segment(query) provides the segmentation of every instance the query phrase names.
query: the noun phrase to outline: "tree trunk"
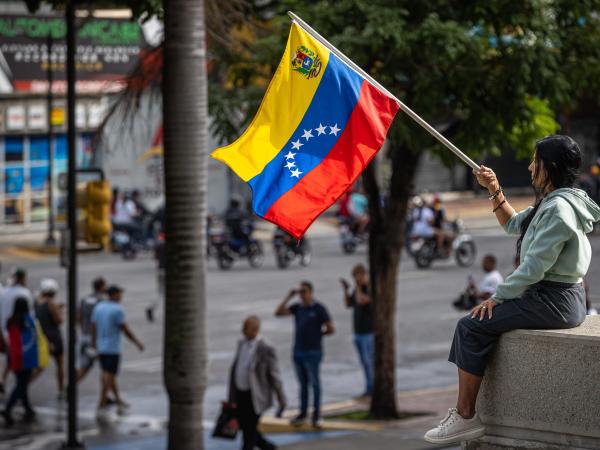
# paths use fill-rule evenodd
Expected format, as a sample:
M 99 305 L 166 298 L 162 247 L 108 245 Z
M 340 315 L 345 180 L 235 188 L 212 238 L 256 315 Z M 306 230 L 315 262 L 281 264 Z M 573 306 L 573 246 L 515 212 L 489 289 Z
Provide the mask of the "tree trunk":
M 164 379 L 169 401 L 168 447 L 172 450 L 197 450 L 203 448 L 202 403 L 207 381 L 207 369 L 205 308 L 206 304 L 205 289 L 205 239 L 208 126 L 204 2 L 195 0 L 164 0 L 165 31 L 163 81 L 164 162 L 166 207 L 166 248 L 167 254 L 164 352 Z
M 369 260 L 374 307 L 375 353 L 374 388 L 370 410 L 372 417 L 380 419 L 390 419 L 397 418 L 395 371 L 396 364 L 395 333 L 396 287 L 400 258 L 403 247 L 408 201 L 413 189 L 413 182 L 420 155 L 403 146 L 394 149 L 392 144 L 391 155 L 392 173 L 386 205 L 381 205 L 381 197 L 375 174 L 375 162 L 365 170 L 364 181 L 368 196 L 371 219 L 369 241 Z

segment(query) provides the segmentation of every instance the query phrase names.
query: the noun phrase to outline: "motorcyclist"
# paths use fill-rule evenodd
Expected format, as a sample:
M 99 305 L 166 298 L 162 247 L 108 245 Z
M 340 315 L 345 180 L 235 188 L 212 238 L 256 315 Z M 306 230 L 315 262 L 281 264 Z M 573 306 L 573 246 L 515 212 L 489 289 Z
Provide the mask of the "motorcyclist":
M 121 230 L 127 233 L 132 240 L 138 241 L 142 239 L 142 228 L 136 219 L 138 214 L 135 204 L 130 196 L 122 193 L 117 193 L 117 197 L 114 203 L 114 209 L 112 217 L 113 230 Z
M 249 244 L 250 238 L 249 228 L 245 225 L 250 221 L 248 216 L 241 206 L 241 201 L 239 197 L 235 196 L 230 199 L 229 206 L 225 213 L 225 224 L 230 235 L 234 248 L 239 249 L 245 247 Z
M 411 221 L 412 225 L 411 230 L 412 237 L 430 238 L 434 236 L 434 230 L 433 226 L 434 216 L 433 210 L 427 205 L 425 203 L 421 197 L 417 196 L 413 199 L 414 206 L 411 212 Z
M 368 213 L 368 199 L 362 192 L 356 191 L 350 195 L 348 206 L 348 210 L 353 220 L 357 225 L 357 234 L 364 234 L 367 230 L 370 219 Z
M 441 198 L 437 195 L 433 196 L 431 208 L 433 212 L 433 220 L 432 222 L 433 232 L 435 236 L 438 252 L 446 257 L 450 251 L 452 242 L 454 239 L 454 233 L 447 231 L 444 225 L 446 222 L 446 215 Z

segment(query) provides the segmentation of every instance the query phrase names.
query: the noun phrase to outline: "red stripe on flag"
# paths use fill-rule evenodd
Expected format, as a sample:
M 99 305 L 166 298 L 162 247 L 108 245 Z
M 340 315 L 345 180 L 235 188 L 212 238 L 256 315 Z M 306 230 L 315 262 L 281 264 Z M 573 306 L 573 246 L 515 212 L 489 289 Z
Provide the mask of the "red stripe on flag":
M 8 333 L 9 347 L 8 352 L 10 360 L 10 366 L 13 371 L 17 372 L 23 369 L 23 349 L 21 328 L 18 325 L 12 324 L 8 326 Z
M 297 238 L 301 237 L 316 218 L 336 201 L 355 181 L 381 147 L 388 130 L 399 107 L 397 103 L 364 80 L 361 89 L 359 99 L 339 139 L 321 163 L 302 178 L 297 184 L 278 199 L 265 214 L 264 218 L 278 225 Z

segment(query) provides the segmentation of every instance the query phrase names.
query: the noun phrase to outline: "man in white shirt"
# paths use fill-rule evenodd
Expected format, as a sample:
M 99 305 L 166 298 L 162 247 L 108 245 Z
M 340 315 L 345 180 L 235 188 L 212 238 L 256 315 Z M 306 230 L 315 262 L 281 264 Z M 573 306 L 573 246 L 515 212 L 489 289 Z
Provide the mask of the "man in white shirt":
M 272 450 L 276 448 L 274 444 L 269 441 L 259 432 L 257 428 L 260 417 L 272 404 L 273 396 L 277 397 L 281 412 L 285 408 L 286 402 L 279 370 L 275 348 L 259 335 L 260 327 L 260 320 L 255 316 L 250 316 L 244 321 L 242 331 L 244 338 L 239 342 L 237 353 L 230 371 L 229 394 L 229 402 L 236 405 L 238 421 L 243 434 L 242 450 L 252 450 L 257 447 L 263 450 Z
M 133 239 L 138 240 L 142 238 L 142 228 L 136 220 L 139 214 L 135 203 L 130 196 L 122 196 L 120 194 L 115 202 L 113 214 L 111 218 L 114 230 L 122 230 L 128 233 Z
M 434 236 L 433 220 L 434 222 L 434 213 L 431 208 L 424 204 L 420 198 L 419 203 L 415 205 L 411 212 L 412 230 L 412 236 L 416 236 L 424 238 L 428 238 Z
M 30 314 L 35 315 L 33 297 L 31 291 L 26 286 L 27 279 L 26 270 L 19 268 L 14 271 L 13 278 L 13 283 L 2 290 L 2 298 L 0 310 L 0 323 L 4 337 L 7 335 L 7 322 L 13 314 L 15 302 L 17 298 L 22 297 L 27 298 Z
M 468 285 L 466 290 L 453 304 L 456 308 L 469 310 L 482 301 L 491 297 L 495 292 L 498 285 L 503 282 L 503 277 L 497 269 L 497 260 L 494 255 L 488 254 L 482 258 L 482 268 L 485 274 L 477 286 L 472 277 L 469 277 Z

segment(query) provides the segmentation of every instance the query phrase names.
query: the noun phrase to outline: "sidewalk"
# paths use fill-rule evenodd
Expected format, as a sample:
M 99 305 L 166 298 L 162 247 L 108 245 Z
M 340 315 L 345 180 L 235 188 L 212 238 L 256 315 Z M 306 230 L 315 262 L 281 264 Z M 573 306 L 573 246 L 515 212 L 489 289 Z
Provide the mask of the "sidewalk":
M 398 393 L 398 407 L 401 413 L 415 413 L 420 414 L 409 419 L 396 421 L 356 421 L 348 422 L 345 430 L 343 420 L 328 421 L 327 416 L 368 408 L 367 404 L 352 400 L 335 404 L 324 405 L 325 427 L 319 431 L 309 428 L 302 432 L 277 419 L 266 417 L 263 422 L 269 437 L 280 447 L 291 450 L 311 448 L 311 450 L 358 450 L 368 448 L 380 450 L 411 450 L 437 448 L 423 441 L 422 436 L 426 430 L 436 425 L 449 407 L 454 404 L 456 396 L 456 386 Z M 89 450 L 163 450 L 166 446 L 166 427 L 162 418 L 127 416 L 99 424 L 87 414 L 80 418 L 80 436 Z M 0 450 L 57 450 L 65 439 L 65 409 L 39 408 L 36 423 L 29 425 L 17 424 L 11 428 L 0 428 Z M 213 439 L 210 435 L 213 425 L 207 421 L 204 425 L 205 433 L 205 450 L 237 450 L 240 442 Z M 331 431 L 328 422 L 336 427 Z

